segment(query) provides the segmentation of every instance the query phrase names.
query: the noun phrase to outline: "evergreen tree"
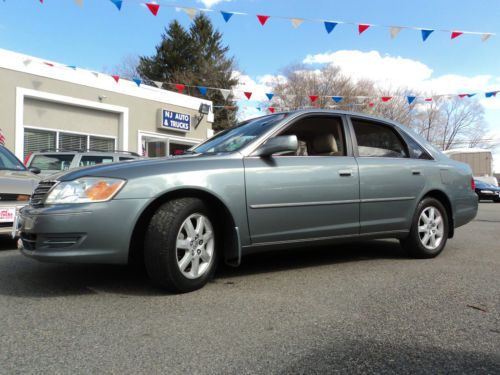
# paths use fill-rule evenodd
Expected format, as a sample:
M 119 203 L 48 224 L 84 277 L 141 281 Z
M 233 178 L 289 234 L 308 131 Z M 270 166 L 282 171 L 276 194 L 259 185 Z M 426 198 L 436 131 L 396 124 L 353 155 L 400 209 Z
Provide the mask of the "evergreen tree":
M 230 47 L 222 45 L 222 34 L 215 30 L 209 18 L 203 14 L 199 14 L 194 20 L 189 30 L 185 30 L 178 22 L 174 20 L 162 36 L 160 44 L 156 46 L 156 55 L 149 57 L 141 56 L 138 70 L 144 80 L 164 82 L 163 88 L 172 90 L 172 83 L 181 83 L 187 86 L 199 86 L 229 89 L 238 83 L 237 79 L 232 78 L 234 59 L 227 56 Z M 236 111 L 232 109 L 214 108 L 215 121 L 213 126 L 215 130 L 219 130 L 234 126 Z M 207 95 L 203 96 L 196 87 L 186 87 L 185 93 L 190 95 L 209 99 L 217 106 L 231 106 L 231 94 L 226 101 L 218 90 L 208 90 Z

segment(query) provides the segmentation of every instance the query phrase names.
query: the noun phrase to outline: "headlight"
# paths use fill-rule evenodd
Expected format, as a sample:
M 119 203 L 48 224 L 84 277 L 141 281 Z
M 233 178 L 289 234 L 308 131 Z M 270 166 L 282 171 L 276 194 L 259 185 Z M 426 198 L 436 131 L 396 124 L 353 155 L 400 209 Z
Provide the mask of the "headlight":
M 72 181 L 62 182 L 56 185 L 48 195 L 44 202 L 47 204 L 76 203 L 101 202 L 111 200 L 120 190 L 126 182 L 125 180 L 110 178 L 86 177 Z

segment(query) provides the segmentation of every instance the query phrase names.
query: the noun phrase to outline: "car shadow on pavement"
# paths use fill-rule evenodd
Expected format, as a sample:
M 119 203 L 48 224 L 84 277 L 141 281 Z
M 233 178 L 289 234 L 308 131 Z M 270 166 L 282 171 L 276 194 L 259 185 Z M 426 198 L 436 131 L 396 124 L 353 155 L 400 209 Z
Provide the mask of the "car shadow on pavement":
M 244 275 L 283 271 L 302 268 L 315 267 L 325 265 L 332 265 L 340 263 L 379 259 L 408 259 L 397 240 L 366 240 L 334 245 L 303 247 L 292 249 L 273 251 L 249 255 L 243 258 L 240 266 L 236 268 L 223 265 L 216 274 L 216 278 L 225 278 L 236 277 Z
M 402 374 L 406 373 L 417 374 L 432 374 L 436 373 L 459 374 L 498 374 L 500 369 L 500 356 L 488 353 L 466 351 L 453 348 L 452 350 L 430 345 L 406 344 L 396 341 L 376 341 L 360 337 L 359 339 L 345 339 L 322 346 L 317 345 L 314 349 L 306 351 L 305 355 L 291 360 L 286 367 L 280 370 L 278 374 L 318 374 L 345 373 Z
M 124 266 L 79 264 L 73 265 L 42 263 L 25 258 L 16 251 L 4 251 L 0 263 L 0 295 L 36 298 L 46 298 L 73 295 L 80 295 L 106 293 L 127 296 L 166 296 L 167 292 L 151 283 L 144 269 Z M 290 270 L 349 262 L 355 262 L 378 259 L 402 259 L 406 258 L 398 242 L 392 241 L 366 241 L 341 245 L 301 248 L 249 255 L 244 258 L 240 267 L 235 268 L 220 264 L 215 276 L 214 282 L 247 275 Z

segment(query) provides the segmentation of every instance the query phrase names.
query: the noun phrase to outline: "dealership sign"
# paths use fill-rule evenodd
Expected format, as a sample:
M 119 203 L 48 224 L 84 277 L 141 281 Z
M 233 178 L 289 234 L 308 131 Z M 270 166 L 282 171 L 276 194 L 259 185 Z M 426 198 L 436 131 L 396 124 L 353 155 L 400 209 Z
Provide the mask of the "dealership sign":
M 177 131 L 188 132 L 191 130 L 191 116 L 187 114 L 179 113 L 167 110 L 161 110 L 160 117 L 161 123 L 159 128 L 173 130 Z

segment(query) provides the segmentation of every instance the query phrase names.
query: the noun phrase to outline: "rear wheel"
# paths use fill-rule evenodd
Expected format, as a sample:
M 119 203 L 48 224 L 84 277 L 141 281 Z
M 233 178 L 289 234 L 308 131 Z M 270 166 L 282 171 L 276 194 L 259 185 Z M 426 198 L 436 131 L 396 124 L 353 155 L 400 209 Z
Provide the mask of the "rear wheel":
M 412 226 L 409 236 L 405 239 L 401 240 L 401 244 L 405 251 L 412 256 L 418 258 L 432 258 L 438 255 L 443 249 L 446 243 L 448 236 L 448 230 L 449 222 L 446 210 L 442 204 L 437 200 L 433 198 L 424 198 L 418 205 L 413 219 Z
M 182 198 L 167 202 L 158 209 L 152 218 L 146 234 L 144 253 L 146 269 L 151 279 L 172 292 L 180 293 L 189 292 L 203 287 L 214 274 L 216 262 L 215 239 L 215 234 L 209 210 L 201 200 L 196 198 Z

